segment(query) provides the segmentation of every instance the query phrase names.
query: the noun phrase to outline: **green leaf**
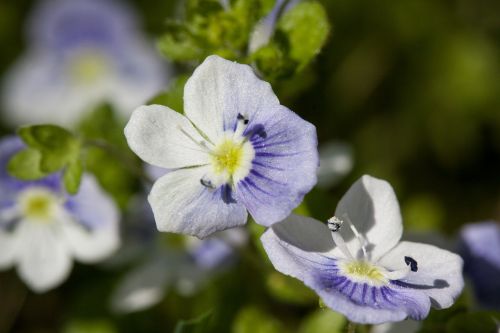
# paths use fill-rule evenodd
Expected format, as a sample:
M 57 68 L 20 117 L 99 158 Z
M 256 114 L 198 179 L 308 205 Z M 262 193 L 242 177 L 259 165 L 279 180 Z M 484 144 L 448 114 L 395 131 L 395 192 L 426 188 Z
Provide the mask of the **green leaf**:
M 318 333 L 340 333 L 344 331 L 344 327 L 347 322 L 346 318 L 342 315 L 329 309 L 322 309 L 316 311 L 304 319 L 299 328 L 298 333 L 307 333 L 311 332 Z
M 40 169 L 41 154 L 38 150 L 29 148 L 21 151 L 16 154 L 12 157 L 8 163 L 7 168 L 8 173 L 12 176 L 24 180 L 33 180 L 41 178 L 47 175 L 43 172 Z
M 258 70 L 264 75 L 266 79 L 272 81 L 289 78 L 295 73 L 298 63 L 288 57 L 287 53 L 285 50 L 286 48 L 276 42 L 272 42 L 260 48 L 255 52 L 251 56 Z
M 183 113 L 183 103 L 184 87 L 186 82 L 189 77 L 186 75 L 180 75 L 176 80 L 172 82 L 167 90 L 157 95 L 146 104 L 157 104 L 166 106 L 179 113 Z
M 112 323 L 106 320 L 90 320 L 92 321 L 87 320 L 83 321 L 84 320 L 74 320 L 65 326 L 63 333 L 117 333 L 117 329 L 112 325 Z
M 330 29 L 327 15 L 325 10 L 321 4 L 315 1 L 301 2 L 295 6 L 283 15 L 280 19 L 277 25 L 277 30 L 285 34 L 288 39 L 290 49 L 289 57 L 300 64 L 299 70 L 309 63 L 320 51 L 327 39 Z
M 28 146 L 41 151 L 64 151 L 72 149 L 79 141 L 74 137 L 72 133 L 61 127 L 54 125 L 35 125 L 31 126 L 22 127 L 18 130 L 18 134 Z
M 168 26 L 168 32 L 158 39 L 157 44 L 158 49 L 165 57 L 174 61 L 183 61 L 200 60 L 205 55 L 202 45 L 200 45 L 200 41 L 183 25 L 171 22 Z
M 178 323 L 175 328 L 174 333 L 199 333 L 208 332 L 209 328 L 208 325 L 211 319 L 212 315 L 212 311 L 207 311 L 207 312 L 193 319 L 187 320 L 183 320 Z
M 20 128 L 17 133 L 29 147 L 39 151 L 41 155 L 40 157 L 39 168 L 43 174 L 48 174 L 62 169 L 65 165 L 78 159 L 80 151 L 80 142 L 72 133 L 61 127 L 54 125 L 35 125 Z
M 298 280 L 280 273 L 278 272 L 271 272 L 268 276 L 266 285 L 270 294 L 275 298 L 285 303 L 301 305 L 310 305 L 317 302 L 318 297 L 312 290 L 306 287 L 303 283 Z
M 453 333 L 457 332 L 464 333 L 493 333 L 497 332 L 497 323 L 500 319 L 500 313 L 492 311 L 483 311 L 481 312 L 467 313 L 463 313 L 458 315 L 454 317 L 447 323 L 446 328 L 446 333 Z
M 78 127 L 80 133 L 87 141 L 92 140 L 102 141 L 111 147 L 114 147 L 113 153 L 98 147 L 87 144 L 83 153 L 85 166 L 86 169 L 94 174 L 103 188 L 113 197 L 120 207 L 125 208 L 125 207 L 137 188 L 137 182 L 135 176 L 131 173 L 130 168 L 140 168 L 140 162 L 134 154 L 130 151 L 123 133 L 124 124 L 118 119 L 109 105 L 103 104 L 97 108 L 81 121 Z M 125 159 L 128 163 L 123 163 Z
M 236 333 L 279 333 L 283 332 L 283 326 L 280 321 L 274 318 L 268 313 L 256 307 L 247 307 L 242 310 L 237 316 L 233 324 L 231 332 Z
M 83 172 L 83 166 L 82 161 L 78 160 L 68 164 L 64 172 L 63 180 L 65 187 L 68 193 L 73 195 L 77 193 L 80 185 Z

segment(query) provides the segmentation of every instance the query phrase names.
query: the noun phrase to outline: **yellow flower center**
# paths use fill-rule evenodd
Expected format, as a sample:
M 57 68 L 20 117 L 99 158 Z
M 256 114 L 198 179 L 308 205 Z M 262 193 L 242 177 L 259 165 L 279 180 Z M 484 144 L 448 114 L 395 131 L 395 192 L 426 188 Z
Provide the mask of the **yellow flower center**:
M 82 84 L 86 84 L 87 85 L 95 83 L 107 70 L 107 62 L 104 57 L 94 52 L 87 51 L 77 55 L 73 58 L 71 62 L 69 67 L 70 75 L 74 80 Z
M 30 189 L 21 194 L 20 201 L 21 209 L 24 216 L 31 219 L 39 221 L 50 221 L 53 217 L 55 212 L 55 208 L 57 204 L 57 197 L 49 191 L 44 189 Z
M 342 265 L 342 269 L 344 273 L 350 277 L 360 280 L 370 282 L 374 284 L 385 284 L 387 281 L 387 279 L 377 267 L 368 262 L 364 261 L 352 261 Z
M 215 172 L 219 174 L 227 171 L 232 176 L 242 165 L 244 152 L 243 145 L 234 141 L 230 139 L 226 139 L 220 143 L 213 152 L 213 164 Z

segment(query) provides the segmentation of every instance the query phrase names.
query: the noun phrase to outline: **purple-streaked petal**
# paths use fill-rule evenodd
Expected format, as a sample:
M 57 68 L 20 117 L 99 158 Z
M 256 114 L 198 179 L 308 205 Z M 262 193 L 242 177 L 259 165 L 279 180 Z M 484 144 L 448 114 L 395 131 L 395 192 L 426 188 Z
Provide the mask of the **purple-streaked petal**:
M 44 292 L 57 286 L 63 282 L 69 275 L 72 265 L 71 254 L 64 241 L 60 236 L 60 231 L 57 224 L 48 226 L 48 225 L 30 221 L 21 221 L 16 231 L 18 239 L 22 243 L 16 256 L 18 262 L 17 271 L 22 280 L 35 292 Z
M 119 211 L 112 199 L 103 192 L 94 177 L 89 175 L 84 175 L 79 191 L 76 195 L 69 198 L 66 205 L 67 213 L 61 222 L 68 248 L 72 251 L 73 255 L 79 260 L 83 262 L 93 262 L 100 261 L 114 252 L 118 247 L 120 242 L 118 225 L 119 219 Z
M 418 268 L 417 272 L 410 272 L 406 278 L 396 281 L 391 281 L 392 284 L 405 288 L 418 290 L 431 298 L 433 306 L 439 308 L 447 308 L 451 306 L 462 291 L 464 283 L 462 273 L 463 260 L 458 255 L 431 245 L 403 241 L 391 250 L 380 259 L 379 264 L 385 268 L 391 270 L 398 270 L 406 268 L 405 257 L 409 257 L 415 260 Z
M 269 226 L 286 218 L 295 207 L 300 204 L 305 194 L 310 191 L 316 183 L 316 174 L 319 163 L 317 148 L 316 128 L 283 106 L 279 105 L 255 115 L 245 133 L 252 143 L 255 153 L 250 172 L 247 177 L 236 184 L 236 192 L 237 200 L 245 205 L 256 222 L 265 226 Z
M 375 261 L 397 244 L 401 237 L 402 233 L 402 220 L 398 202 L 394 191 L 388 182 L 366 175 L 357 180 L 339 202 L 335 211 L 336 216 L 344 220 L 346 215 L 352 222 L 360 233 L 365 237 L 368 242 L 368 248 L 371 253 L 371 258 Z M 360 244 L 346 223 L 339 231 L 346 241 L 350 251 L 355 257 L 359 252 L 360 248 Z
M 201 180 L 211 169 L 207 166 L 193 168 L 181 169 L 170 172 L 161 178 L 154 184 L 148 199 L 153 210 L 158 229 L 161 231 L 181 233 L 203 238 L 214 232 L 246 224 L 247 214 L 245 207 L 234 200 L 228 186 L 224 185 L 215 190 L 209 189 L 201 184 Z
M 135 33 L 136 28 L 135 19 L 132 11 L 121 2 L 100 0 L 45 0 L 34 10 L 30 19 L 28 32 L 30 40 L 38 47 L 57 50 L 70 48 L 73 44 L 99 44 L 110 47 Z
M 500 309 L 500 224 L 494 220 L 485 222 L 469 224 L 463 227 L 460 233 L 459 253 L 463 256 L 464 262 L 464 271 L 471 279 L 477 299 L 482 306 L 494 309 Z
M 120 57 L 116 65 L 116 79 L 109 95 L 110 101 L 124 119 L 128 118 L 133 110 L 153 97 L 161 91 L 167 85 L 167 78 L 171 76 L 169 68 L 156 51 L 151 42 L 138 38 L 131 40 L 125 45 L 121 46 L 120 53 L 127 55 Z
M 204 141 L 186 117 L 174 111 L 167 107 L 158 105 L 151 105 L 149 106 L 141 106 L 134 111 L 125 129 L 125 134 L 129 146 L 139 157 L 148 163 L 165 168 L 178 168 L 205 165 L 210 163 L 210 156 L 199 143 Z
M 209 56 L 194 72 L 186 84 L 184 91 L 184 110 L 186 115 L 212 142 L 216 142 L 226 130 L 234 130 L 237 122 L 237 115 L 241 114 L 249 119 L 251 124 L 255 116 L 260 113 L 271 113 L 269 109 L 274 109 L 280 102 L 273 92 L 270 84 L 259 79 L 255 74 L 250 66 L 229 61 L 217 56 Z
M 248 238 L 247 231 L 243 228 L 234 228 L 215 233 L 208 238 L 201 240 L 193 237 L 188 240 L 187 245 L 187 250 L 189 254 L 194 261 L 195 265 L 204 270 L 212 270 L 227 267 L 235 261 L 237 255 L 238 249 L 246 243 Z
M 380 323 L 390 321 L 399 321 L 409 316 L 416 319 L 423 319 L 427 314 L 430 307 L 429 297 L 417 290 L 413 290 L 391 285 L 376 286 L 353 281 L 340 273 L 337 264 L 337 259 L 316 251 L 324 252 L 330 248 L 327 241 L 320 238 L 323 233 L 311 232 L 306 228 L 307 224 L 311 224 L 311 228 L 318 231 L 323 230 L 329 234 L 328 228 L 313 220 L 296 218 L 302 225 L 298 226 L 291 220 L 280 223 L 267 230 L 261 238 L 264 248 L 275 268 L 279 271 L 303 281 L 305 285 L 316 291 L 326 304 L 333 309 L 346 315 L 350 320 L 361 323 Z M 315 233 L 320 237 L 315 244 L 313 237 Z M 304 236 L 300 237 L 300 231 L 304 231 Z

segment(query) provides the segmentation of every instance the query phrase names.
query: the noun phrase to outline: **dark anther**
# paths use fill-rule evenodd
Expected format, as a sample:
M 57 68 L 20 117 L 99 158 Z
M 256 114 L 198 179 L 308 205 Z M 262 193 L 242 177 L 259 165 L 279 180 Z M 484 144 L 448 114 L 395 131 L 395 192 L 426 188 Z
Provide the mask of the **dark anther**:
M 200 183 L 204 186 L 211 189 L 215 189 L 215 187 L 211 181 L 210 180 L 206 180 L 202 178 L 201 180 L 200 178 Z
M 333 232 L 337 232 L 341 227 L 343 223 L 343 221 L 335 216 L 331 217 L 333 218 L 328 219 L 327 224 L 328 228 Z
M 408 256 L 405 256 L 404 259 L 405 263 L 410 266 L 411 271 L 416 272 L 418 271 L 417 261 L 412 258 Z
M 240 113 L 238 113 L 237 118 L 239 120 L 243 120 L 243 124 L 247 125 L 249 122 L 249 120 L 244 116 Z

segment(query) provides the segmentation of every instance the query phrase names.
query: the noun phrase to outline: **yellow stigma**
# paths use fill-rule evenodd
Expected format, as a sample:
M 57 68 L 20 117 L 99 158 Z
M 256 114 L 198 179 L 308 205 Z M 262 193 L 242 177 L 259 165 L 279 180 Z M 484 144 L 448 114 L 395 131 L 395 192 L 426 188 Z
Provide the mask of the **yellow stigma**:
M 76 81 L 83 84 L 91 84 L 96 82 L 103 74 L 106 70 L 107 65 L 105 59 L 100 55 L 96 53 L 90 52 L 82 52 L 84 53 L 75 56 L 71 61 L 69 69 L 71 77 Z
M 42 189 L 33 189 L 27 191 L 21 195 L 20 202 L 21 207 L 23 215 L 28 218 L 39 221 L 50 221 L 54 214 L 55 206 L 57 203 L 57 198 L 50 192 L 46 190 Z
M 230 139 L 224 139 L 216 148 L 213 153 L 213 162 L 214 168 L 216 173 L 222 173 L 226 171 L 231 175 L 235 173 L 242 164 L 243 148 L 241 143 L 237 143 Z
M 366 280 L 380 284 L 386 283 L 387 281 L 386 277 L 383 275 L 377 267 L 365 261 L 352 261 L 343 265 L 343 269 L 344 273 L 352 277 L 357 278 L 361 280 Z

